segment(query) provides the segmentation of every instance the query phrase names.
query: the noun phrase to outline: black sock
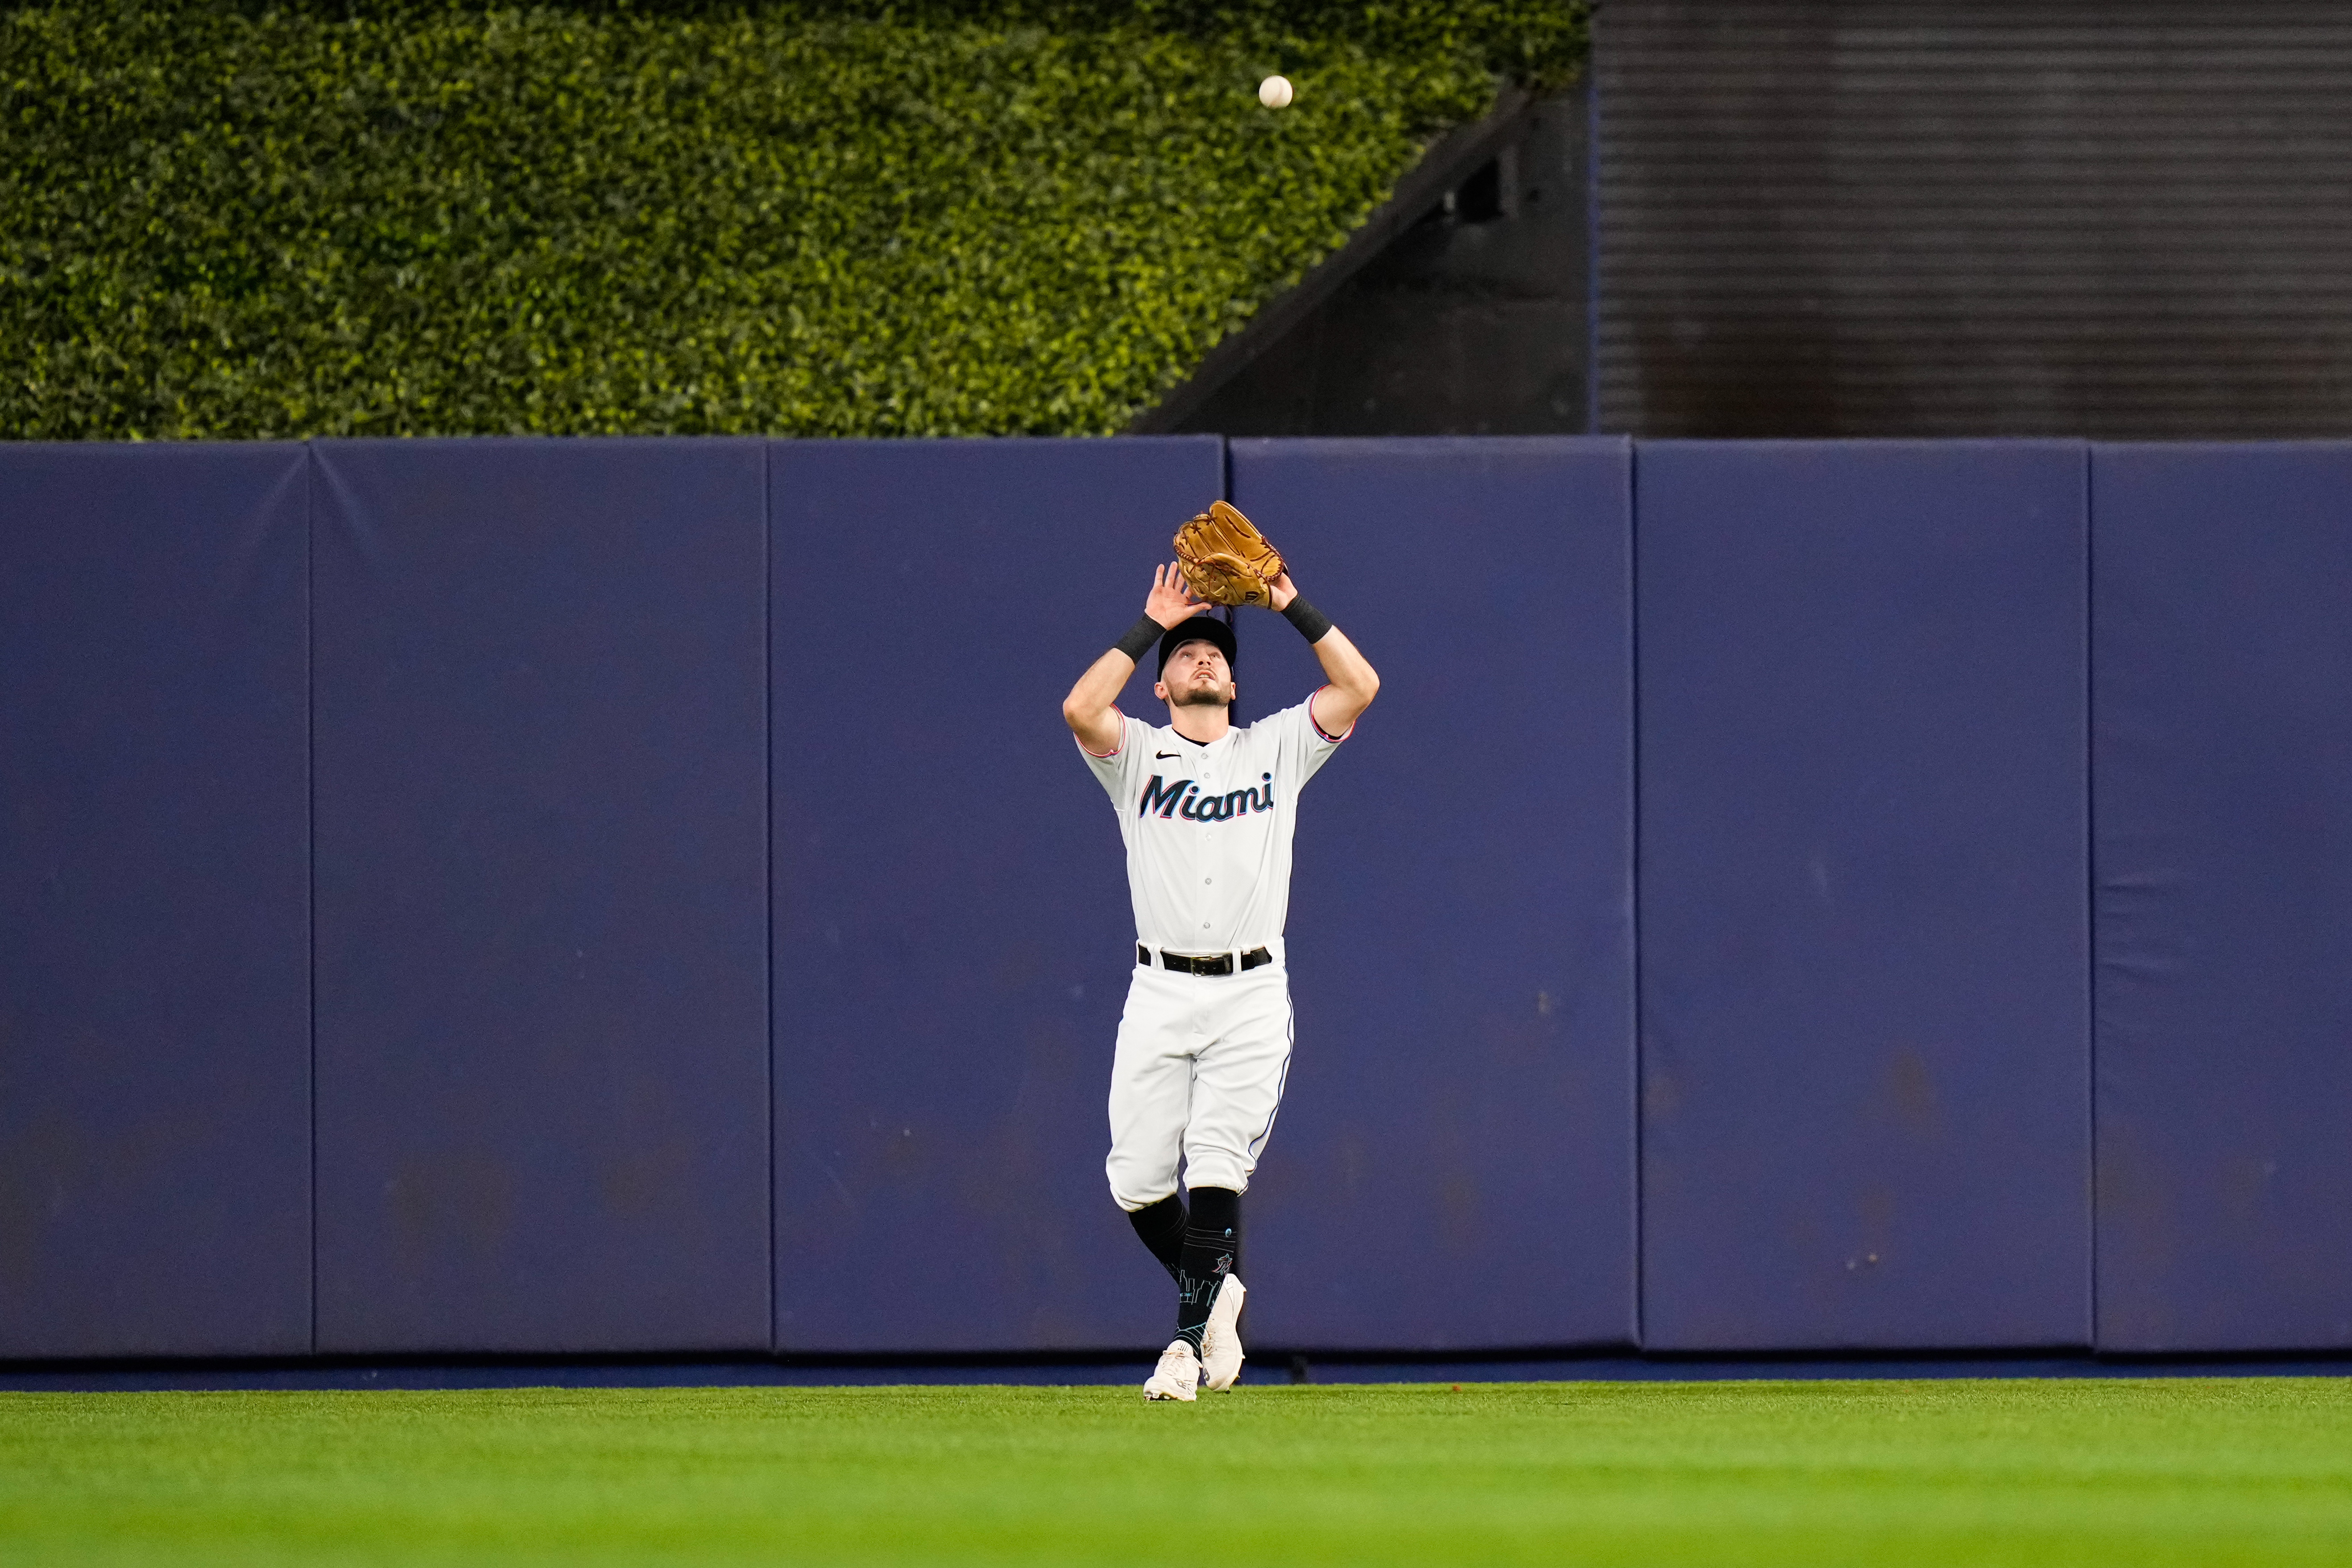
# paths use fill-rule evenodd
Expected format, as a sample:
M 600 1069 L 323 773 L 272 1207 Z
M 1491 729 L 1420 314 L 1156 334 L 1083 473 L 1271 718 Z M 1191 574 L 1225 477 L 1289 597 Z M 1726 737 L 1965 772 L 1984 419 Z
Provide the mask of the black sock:
M 1173 1193 L 1166 1197 L 1141 1209 L 1129 1212 L 1128 1215 L 1138 1236 L 1173 1279 L 1180 1277 L 1181 1257 L 1187 1215 L 1181 1198 Z
M 1191 1188 L 1191 1211 L 1184 1231 L 1177 1282 L 1179 1289 L 1178 1336 L 1198 1351 L 1219 1289 L 1233 1269 L 1239 1229 L 1239 1193 L 1222 1187 Z

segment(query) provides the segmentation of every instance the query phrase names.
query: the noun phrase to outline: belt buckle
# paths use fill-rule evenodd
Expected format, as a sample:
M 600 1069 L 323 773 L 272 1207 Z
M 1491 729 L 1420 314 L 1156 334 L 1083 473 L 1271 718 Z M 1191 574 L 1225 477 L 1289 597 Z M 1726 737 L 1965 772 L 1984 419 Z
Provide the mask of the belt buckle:
M 1213 956 L 1197 956 L 1176 953 L 1161 948 L 1159 952 L 1160 966 L 1171 972 L 1185 973 L 1206 977 L 1230 976 L 1237 972 L 1237 956 L 1231 952 Z M 1139 956 L 1148 968 L 1150 963 L 1150 949 L 1139 942 Z

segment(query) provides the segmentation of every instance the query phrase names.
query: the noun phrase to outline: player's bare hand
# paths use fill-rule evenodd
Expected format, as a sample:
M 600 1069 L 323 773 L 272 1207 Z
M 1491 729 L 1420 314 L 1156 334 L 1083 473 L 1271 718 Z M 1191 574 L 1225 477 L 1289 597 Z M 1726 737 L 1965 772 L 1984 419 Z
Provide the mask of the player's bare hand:
M 1269 592 L 1269 607 L 1277 613 L 1285 611 L 1297 596 L 1298 592 L 1286 570 L 1271 585 Z
M 1178 564 L 1172 563 L 1156 568 L 1154 583 L 1147 600 L 1145 614 L 1164 627 L 1172 627 L 1181 621 L 1210 607 L 1207 601 L 1195 598 Z

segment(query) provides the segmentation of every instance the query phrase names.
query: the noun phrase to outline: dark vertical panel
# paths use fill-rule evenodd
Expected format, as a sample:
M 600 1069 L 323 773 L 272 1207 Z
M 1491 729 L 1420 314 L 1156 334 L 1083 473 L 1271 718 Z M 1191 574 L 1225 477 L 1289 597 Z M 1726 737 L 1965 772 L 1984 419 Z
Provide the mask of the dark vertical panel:
M 2352 16 L 2327 0 L 1607 0 L 1594 20 L 1602 255 L 1601 427 L 1645 436 L 2284 436 L 2352 433 L 2352 124 L 2342 98 L 2352 66 Z
M 1167 1332 L 1167 1278 L 1133 1237 L 1105 1186 L 1108 1070 L 1134 942 L 1116 820 L 1058 713 L 1068 687 L 1134 620 L 1178 523 L 1223 492 L 1222 443 L 1211 437 L 1086 441 L 804 442 L 772 447 L 778 1345 L 794 1351 L 1002 1349 L 1144 1344 Z M 1147 682 L 1129 690 L 1129 711 L 1149 710 Z
M 2097 962 L 2098 1345 L 2121 1352 L 2338 1349 L 2352 1345 L 2352 446 L 2130 447 L 2094 448 Z
M 769 1342 L 763 457 L 757 441 L 320 442 L 316 587 L 320 1345 L 338 1351 L 762 1348 Z
M 2083 1343 L 2089 1330 L 2084 449 L 2075 443 L 1664 444 L 1638 447 L 1644 1345 L 1659 1349 L 1895 1348 Z
M 1630 449 L 1622 440 L 1245 441 L 1233 444 L 1234 498 L 1288 553 L 1303 588 L 1355 639 L 1383 677 L 1378 702 L 1311 784 L 1302 804 L 1289 941 L 1297 1039 L 1282 1117 L 1249 1196 L 1246 1267 L 1253 1334 L 1274 1343 L 1436 1349 L 1625 1342 L 1633 1332 Z M 1241 689 L 1254 714 L 1298 700 L 1322 681 L 1311 651 L 1284 622 L 1263 614 L 1248 617 Z M 1433 540 L 1460 570 L 1432 570 Z
M 306 744 L 305 453 L 294 445 L 137 447 L 0 446 L 0 1356 L 292 1353 L 310 1349 L 309 906 Z

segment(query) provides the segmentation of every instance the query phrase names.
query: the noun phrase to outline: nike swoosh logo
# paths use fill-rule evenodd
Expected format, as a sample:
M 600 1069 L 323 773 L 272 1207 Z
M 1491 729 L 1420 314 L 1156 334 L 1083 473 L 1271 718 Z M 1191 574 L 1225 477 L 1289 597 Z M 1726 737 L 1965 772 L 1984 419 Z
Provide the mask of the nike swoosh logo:
M 1178 757 L 1180 753 L 1159 752 L 1155 754 L 1155 760 L 1162 760 Z

